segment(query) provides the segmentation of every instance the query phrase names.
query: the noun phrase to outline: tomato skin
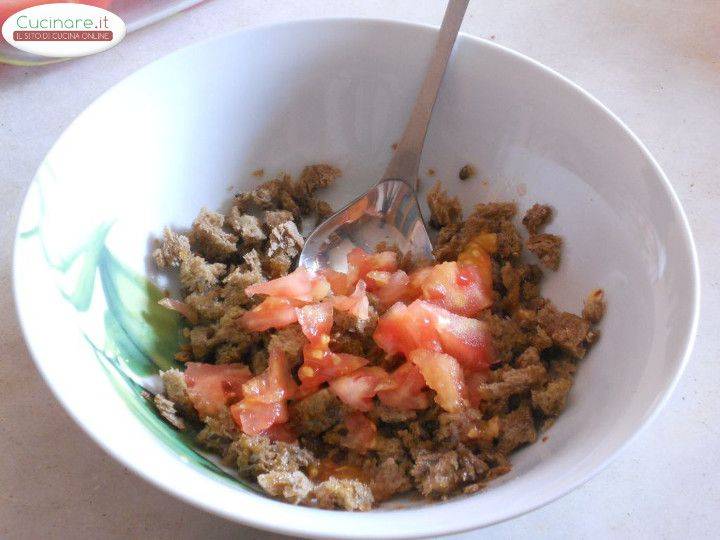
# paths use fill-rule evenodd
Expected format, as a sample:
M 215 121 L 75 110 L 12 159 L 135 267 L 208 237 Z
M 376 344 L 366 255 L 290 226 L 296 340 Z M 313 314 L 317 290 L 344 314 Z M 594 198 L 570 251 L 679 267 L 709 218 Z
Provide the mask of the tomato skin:
M 189 398 L 201 418 L 219 415 L 226 406 L 238 402 L 243 396 L 242 386 L 253 376 L 247 366 L 237 364 L 226 364 L 220 365 L 192 362 L 187 362 L 184 377 Z
M 441 351 L 441 345 L 430 316 L 414 306 L 415 302 L 410 306 L 397 302 L 379 318 L 373 337 L 376 343 L 389 355 L 400 353 L 406 356 L 413 350 L 420 348 Z
M 488 245 L 494 245 L 495 250 L 497 247 L 497 236 L 491 233 L 482 233 L 470 241 L 458 257 L 458 264 L 463 265 L 472 265 L 477 271 L 485 288 L 491 292 L 493 288 L 493 282 L 492 259 L 487 249 Z
M 362 412 L 355 412 L 350 414 L 346 417 L 345 422 L 348 432 L 342 443 L 345 446 L 362 454 L 366 453 L 374 447 L 376 438 L 377 428 L 375 424 L 371 421 Z
M 392 273 L 388 272 L 370 272 L 367 279 L 374 279 L 376 285 L 374 292 L 379 301 L 380 309 L 384 310 L 401 300 L 407 301 L 411 301 L 417 298 L 410 287 L 410 278 L 402 269 Z
M 380 317 L 372 339 L 389 355 L 400 353 L 407 357 L 414 349 L 423 349 L 439 352 L 444 352 L 454 357 L 465 367 L 471 370 L 479 370 L 488 368 L 493 361 L 492 340 L 488 327 L 481 321 L 454 314 L 438 306 L 423 300 L 416 300 L 408 306 L 398 302 Z
M 255 401 L 265 403 L 272 403 L 292 398 L 297 388 L 296 384 L 291 376 L 289 367 L 284 354 L 280 349 L 274 348 L 270 350 L 268 364 L 268 368 L 262 373 L 252 378 L 242 386 L 243 398 L 244 401 Z
M 348 295 L 351 289 L 348 278 L 346 273 L 339 272 L 329 268 L 325 268 L 319 272 L 328 282 L 330 284 L 331 290 L 335 295 Z
M 344 311 L 354 316 L 360 320 L 366 320 L 369 316 L 369 301 L 366 292 L 366 285 L 363 280 L 359 280 L 356 285 L 354 292 L 349 296 L 337 295 L 332 298 L 333 306 L 340 311 Z
M 298 372 L 301 384 L 298 395 L 304 397 L 316 391 L 323 383 L 335 378 L 347 375 L 365 366 L 369 360 L 359 356 L 343 353 L 335 353 L 329 350 L 316 349 L 309 344 L 304 347 L 304 362 Z
M 348 265 L 347 279 L 350 286 L 354 285 L 359 280 L 364 280 L 367 274 L 372 271 L 386 271 L 393 272 L 398 269 L 398 262 L 397 253 L 390 251 L 380 252 L 369 254 L 359 248 L 355 248 L 349 252 L 347 257 Z
M 456 262 L 444 262 L 430 268 L 420 283 L 420 288 L 424 299 L 454 313 L 468 317 L 473 317 L 478 315 L 485 309 L 492 305 L 492 282 L 485 283 L 475 265 L 460 265 Z M 417 281 L 420 281 L 420 277 L 416 277 Z
M 329 383 L 331 391 L 337 395 L 343 402 L 356 410 L 366 412 L 371 410 L 373 406 L 372 398 L 376 395 L 378 388 L 388 379 L 388 373 L 380 367 L 363 367 L 348 375 L 332 379 Z
M 286 298 L 274 297 L 268 297 L 257 306 L 243 314 L 240 320 L 242 325 L 251 332 L 261 332 L 273 328 L 283 328 L 297 321 L 296 302 Z
M 273 424 L 272 426 L 261 433 L 261 435 L 267 436 L 272 441 L 279 441 L 292 443 L 297 441 L 297 436 L 290 425 L 287 421 L 286 423 Z
M 427 392 L 423 391 L 426 386 L 425 380 L 417 366 L 410 362 L 406 362 L 389 375 L 389 378 L 383 386 L 378 390 L 377 395 L 380 400 L 384 405 L 400 410 L 419 410 L 424 409 L 430 406 L 430 398 Z
M 412 304 L 418 305 L 417 309 L 421 309 L 430 315 L 439 338 L 442 350 L 459 361 L 465 369 L 476 371 L 488 369 L 494 361 L 494 352 L 492 344 L 492 337 L 488 328 L 484 322 L 454 314 L 440 307 L 426 302 L 417 301 Z
M 257 283 L 246 288 L 245 293 L 251 297 L 257 294 L 263 294 L 274 297 L 279 297 L 291 299 L 306 303 L 319 301 L 325 298 L 330 292 L 330 285 L 324 277 L 301 267 L 291 273 L 276 279 L 267 282 Z
M 297 319 L 306 338 L 312 343 L 322 339 L 322 335 L 329 335 L 333 322 L 333 305 L 329 302 L 323 302 L 318 304 L 310 304 L 301 308 L 297 308 Z
M 285 401 L 281 402 L 265 403 L 251 400 L 237 403 L 230 407 L 230 411 L 233 419 L 245 434 L 250 435 L 259 435 L 269 430 L 275 424 L 281 424 L 289 421 L 289 415 Z
M 245 383 L 242 388 L 244 398 L 230 407 L 230 412 L 233 419 L 243 432 L 249 435 L 258 435 L 268 430 L 275 424 L 281 424 L 288 421 L 287 400 L 295 395 L 297 386 L 292 378 L 287 361 L 283 352 L 279 349 L 273 347 L 270 351 L 268 368 L 261 374 L 254 377 Z
M 467 405 L 467 396 L 462 368 L 456 359 L 447 354 L 419 349 L 409 354 L 409 360 L 419 368 L 427 385 L 436 392 L 435 401 L 445 410 L 452 413 L 461 412 Z

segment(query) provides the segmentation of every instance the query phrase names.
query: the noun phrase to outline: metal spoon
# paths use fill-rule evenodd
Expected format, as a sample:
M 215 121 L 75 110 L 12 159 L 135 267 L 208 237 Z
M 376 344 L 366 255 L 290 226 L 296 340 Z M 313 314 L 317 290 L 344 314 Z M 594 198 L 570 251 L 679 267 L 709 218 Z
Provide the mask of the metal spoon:
M 418 203 L 414 187 L 418 172 L 421 154 L 430 118 L 451 52 L 467 7 L 469 0 L 449 0 L 433 54 L 410 117 L 394 155 L 380 181 L 367 192 L 333 215 L 317 227 L 307 239 L 299 259 L 299 265 L 315 271 L 328 267 L 338 270 L 346 270 L 346 254 L 356 246 L 372 253 L 383 240 L 389 245 L 396 245 L 402 253 L 417 262 L 433 259 L 431 242 Z

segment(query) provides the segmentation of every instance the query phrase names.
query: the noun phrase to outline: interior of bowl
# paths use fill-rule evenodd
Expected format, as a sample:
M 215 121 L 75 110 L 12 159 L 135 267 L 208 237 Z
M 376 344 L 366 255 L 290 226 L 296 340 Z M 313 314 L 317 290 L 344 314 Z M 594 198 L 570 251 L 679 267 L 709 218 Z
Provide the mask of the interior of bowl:
M 174 494 L 218 513 L 257 526 L 298 534 L 357 537 L 430 535 L 476 527 L 510 517 L 556 498 L 590 477 L 645 423 L 668 393 L 680 373 L 691 339 L 697 310 L 697 280 L 692 242 L 680 207 L 661 171 L 637 140 L 597 102 L 549 70 L 496 45 L 464 36 L 459 41 L 434 113 L 421 168 L 422 196 L 437 178 L 470 209 L 476 202 L 516 199 L 522 212 L 534 202 L 550 203 L 557 211 L 550 230 L 564 237 L 563 265 L 545 280 L 545 294 L 563 308 L 577 312 L 590 288 L 603 287 L 609 303 L 600 341 L 582 363 L 566 410 L 547 434 L 548 438 L 515 454 L 513 471 L 481 493 L 428 507 L 406 502 L 402 510 L 392 505 L 366 515 L 297 508 L 261 497 L 221 468 L 156 416 L 142 389 L 157 390 L 156 370 L 173 365 L 180 320 L 154 306 L 166 284 L 150 263 L 151 245 L 165 225 L 187 228 L 200 208 L 226 209 L 233 192 L 260 183 L 250 172 L 262 167 L 269 176 L 280 171 L 295 173 L 311 162 L 334 162 L 344 175 L 327 199 L 336 207 L 361 193 L 379 177 L 401 132 L 432 47 L 434 29 L 395 23 L 333 20 L 296 23 L 244 31 L 175 53 L 139 71 L 105 94 L 69 127 L 41 165 L 23 208 L 16 247 L 15 286 L 21 323 L 36 361 L 58 398 L 89 434 L 124 463 Z M 460 183 L 456 172 L 467 162 L 477 167 L 477 178 Z

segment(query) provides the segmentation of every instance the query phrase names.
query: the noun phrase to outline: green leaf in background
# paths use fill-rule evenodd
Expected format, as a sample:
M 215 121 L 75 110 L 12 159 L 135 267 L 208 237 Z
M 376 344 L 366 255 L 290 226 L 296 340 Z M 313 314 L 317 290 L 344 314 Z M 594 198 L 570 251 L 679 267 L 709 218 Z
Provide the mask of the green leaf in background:
M 62 269 L 64 274 L 60 281 L 60 290 L 64 297 L 79 311 L 86 311 L 90 306 L 100 254 L 103 250 L 106 237 L 112 225 L 112 221 L 101 225 L 95 232 L 85 245 L 72 255 L 66 262 L 66 267 Z
M 180 345 L 180 330 L 182 326 L 180 316 L 175 312 L 159 306 L 157 302 L 165 296 L 153 283 L 121 263 L 107 248 L 103 248 L 100 254 L 99 265 L 100 277 L 108 309 L 104 320 L 108 336 L 116 350 L 129 365 L 141 375 L 157 372 L 157 368 L 165 370 L 179 365 L 173 358 Z

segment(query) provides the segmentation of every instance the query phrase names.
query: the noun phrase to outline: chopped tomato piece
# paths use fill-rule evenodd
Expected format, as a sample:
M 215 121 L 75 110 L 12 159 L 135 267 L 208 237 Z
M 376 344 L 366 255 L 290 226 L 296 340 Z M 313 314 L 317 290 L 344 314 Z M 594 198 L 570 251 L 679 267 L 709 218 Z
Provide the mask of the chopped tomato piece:
M 424 299 L 457 314 L 470 317 L 476 316 L 484 309 L 492 305 L 492 281 L 486 282 L 475 265 L 460 265 L 456 262 L 446 262 L 433 266 L 426 274 L 420 285 Z
M 300 324 L 303 333 L 309 341 L 315 342 L 321 339 L 323 335 L 329 335 L 333 322 L 333 306 L 329 301 L 316 304 L 311 304 L 297 309 L 297 319 Z
M 402 269 L 392 273 L 388 272 L 370 272 L 367 279 L 375 279 L 375 284 L 380 284 L 375 289 L 375 294 L 379 301 L 380 309 L 386 309 L 397 301 L 404 300 L 413 301 L 418 295 L 413 295 L 409 285 L 410 281 L 408 276 Z M 376 274 L 383 274 L 380 278 Z M 374 273 L 375 276 L 371 277 Z
M 245 289 L 245 293 L 249 296 L 260 294 L 297 300 L 301 302 L 316 302 L 325 298 L 330 291 L 330 284 L 322 275 L 318 275 L 302 267 L 287 275 L 270 281 L 255 284 L 250 286 Z
M 412 297 L 417 298 L 422 297 L 422 285 L 424 282 L 432 272 L 432 266 L 427 266 L 413 271 L 409 276 L 409 293 Z
M 242 315 L 241 320 L 242 325 L 247 329 L 254 332 L 259 332 L 267 330 L 271 328 L 282 328 L 291 324 L 297 321 L 296 302 L 286 298 L 272 297 L 268 297 L 260 304 Z
M 346 295 L 350 292 L 350 287 L 347 274 L 333 270 L 329 268 L 327 268 L 320 271 L 320 274 L 329 282 L 333 294 L 338 295 Z
M 396 252 L 388 251 L 369 254 L 359 248 L 355 248 L 349 252 L 347 257 L 348 263 L 348 281 L 349 285 L 353 285 L 359 280 L 364 279 L 369 272 L 376 270 L 393 272 L 398 269 L 398 260 Z
M 350 413 L 346 418 L 345 422 L 348 432 L 343 441 L 343 445 L 360 453 L 365 453 L 374 447 L 377 430 L 377 426 L 362 413 L 358 412 Z
M 417 366 L 410 362 L 406 362 L 395 370 L 389 377 L 389 380 L 378 390 L 377 395 L 381 402 L 390 407 L 401 410 L 418 410 L 427 408 L 430 404 L 430 400 L 427 392 L 423 391 L 426 386 L 425 380 Z
M 354 316 L 360 320 L 366 320 L 369 316 L 369 301 L 366 292 L 366 286 L 365 281 L 361 280 L 357 282 L 354 292 L 349 296 L 337 295 L 332 298 L 333 306 L 340 311 L 344 311 Z
M 472 370 L 486 369 L 492 362 L 493 356 L 491 343 L 492 339 L 486 324 L 481 321 L 454 314 L 438 306 L 422 300 L 417 300 L 408 306 L 398 303 L 391 307 L 379 320 L 373 336 L 376 343 L 389 355 L 400 353 L 406 356 L 412 351 L 419 348 L 447 353 L 454 357 L 465 367 Z
M 366 365 L 369 361 L 362 357 L 344 353 L 336 353 L 326 350 L 315 348 L 309 344 L 304 347 L 304 363 L 297 373 L 301 381 L 300 395 L 305 396 L 311 393 L 323 383 L 330 380 L 347 375 Z
M 493 362 L 494 356 L 490 331 L 485 323 L 476 319 L 469 318 L 454 314 L 442 308 L 426 302 L 416 301 L 410 307 L 418 305 L 417 309 L 430 313 L 442 347 L 443 351 L 457 359 L 466 369 L 475 370 L 486 370 Z
M 226 406 L 237 402 L 243 397 L 242 388 L 244 383 L 253 376 L 247 366 L 236 364 L 226 364 L 220 365 L 191 362 L 187 362 L 184 377 L 188 390 L 189 398 L 201 418 L 218 415 Z
M 398 302 L 382 315 L 379 320 L 373 336 L 376 343 L 389 355 L 400 353 L 406 356 L 413 350 L 420 348 L 441 351 L 441 344 L 430 315 L 422 310 L 413 308 L 415 301 L 410 307 Z
M 366 412 L 372 409 L 372 399 L 376 394 L 379 387 L 388 377 L 387 372 L 381 368 L 377 367 L 364 367 L 348 375 L 336 378 L 330 381 L 329 385 L 331 390 L 346 404 L 357 410 Z
M 462 265 L 474 265 L 478 271 L 484 284 L 492 292 L 493 282 L 492 260 L 489 252 L 494 252 L 497 248 L 497 235 L 490 233 L 482 233 L 470 240 L 458 257 L 458 263 Z
M 419 349 L 410 353 L 409 360 L 418 366 L 428 386 L 436 392 L 435 401 L 445 410 L 452 413 L 461 411 L 466 405 L 466 395 L 463 370 L 456 359 L 447 354 Z
M 285 356 L 282 350 L 278 348 L 271 348 L 269 356 L 268 368 L 262 373 L 252 378 L 242 386 L 243 397 L 243 401 L 255 401 L 265 403 L 271 403 L 289 399 L 293 396 L 297 386 L 290 373 L 289 367 Z
M 243 432 L 249 435 L 258 435 L 268 430 L 275 424 L 281 424 L 288 421 L 289 417 L 287 406 L 285 401 L 270 403 L 264 403 L 260 401 L 250 400 L 244 400 L 231 406 L 230 411 L 233 419 L 240 427 Z
M 272 441 L 293 442 L 297 441 L 297 436 L 289 424 L 290 423 L 283 423 L 279 424 L 274 424 L 269 428 L 262 432 L 261 434 L 268 437 Z

